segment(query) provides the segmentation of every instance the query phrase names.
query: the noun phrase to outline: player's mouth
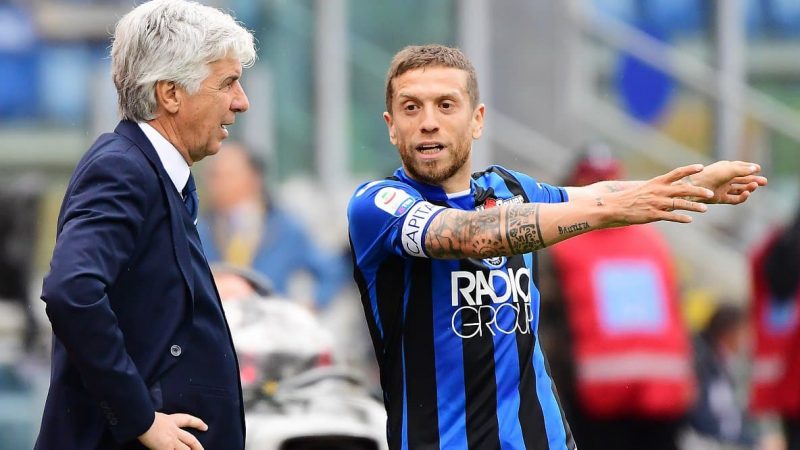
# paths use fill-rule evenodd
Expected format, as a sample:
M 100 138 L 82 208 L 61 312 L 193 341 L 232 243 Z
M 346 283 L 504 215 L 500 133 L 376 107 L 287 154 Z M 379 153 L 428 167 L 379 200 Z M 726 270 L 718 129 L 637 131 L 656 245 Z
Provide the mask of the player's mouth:
M 417 152 L 425 159 L 430 158 L 434 158 L 440 153 L 444 150 L 445 146 L 438 142 L 427 142 L 417 145 L 416 148 Z
M 229 136 L 229 132 L 227 128 L 228 125 L 232 125 L 230 124 L 221 124 L 220 126 L 223 133 L 226 138 Z

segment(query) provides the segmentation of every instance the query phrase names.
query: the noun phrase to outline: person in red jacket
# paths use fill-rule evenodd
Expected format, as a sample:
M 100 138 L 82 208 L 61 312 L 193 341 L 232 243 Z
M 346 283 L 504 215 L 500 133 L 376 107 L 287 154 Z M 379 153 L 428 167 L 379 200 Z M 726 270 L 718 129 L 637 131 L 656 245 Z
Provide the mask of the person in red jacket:
M 760 415 L 768 413 L 781 416 L 788 450 L 800 450 L 800 314 L 798 306 L 800 302 L 800 209 L 797 213 L 791 224 L 769 234 L 765 240 L 757 246 L 751 257 L 752 289 L 752 303 L 751 318 L 755 337 L 750 406 L 753 413 Z
M 668 245 L 656 228 L 650 225 L 598 230 L 557 244 L 548 251 L 551 287 L 543 279 L 542 310 L 549 317 L 540 321 L 545 346 L 562 346 L 545 352 L 550 356 L 554 379 L 564 402 L 565 412 L 582 450 L 605 449 L 624 450 L 628 449 L 673 450 L 677 448 L 678 433 L 695 398 L 696 384 L 692 366 L 691 340 L 679 312 L 679 290 Z M 622 177 L 622 167 L 605 145 L 596 144 L 588 147 L 575 165 L 566 184 L 579 186 Z

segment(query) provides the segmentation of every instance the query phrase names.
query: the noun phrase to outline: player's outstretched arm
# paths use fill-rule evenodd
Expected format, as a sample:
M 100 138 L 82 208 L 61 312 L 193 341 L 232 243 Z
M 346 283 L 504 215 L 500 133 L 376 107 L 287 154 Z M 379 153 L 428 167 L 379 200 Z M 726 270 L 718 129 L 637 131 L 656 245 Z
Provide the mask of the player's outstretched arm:
M 692 165 L 675 169 L 668 173 L 616 192 L 597 193 L 593 196 L 584 195 L 565 203 L 550 204 L 534 203 L 518 205 L 506 205 L 476 212 L 448 209 L 439 214 L 432 220 L 425 236 L 425 249 L 427 254 L 435 258 L 459 258 L 468 257 L 481 258 L 530 252 L 592 230 L 597 229 L 645 223 L 661 220 L 685 223 L 691 222 L 692 218 L 680 211 L 704 212 L 708 206 L 700 202 L 686 199 L 711 199 L 714 194 L 711 190 L 688 183 L 678 183 L 681 179 L 701 173 L 703 165 Z
M 758 187 L 767 185 L 767 179 L 759 174 L 761 169 L 758 164 L 742 161 L 719 161 L 705 167 L 702 172 L 688 176 L 674 183 L 680 184 L 685 183 L 708 188 L 714 192 L 714 196 L 708 199 L 700 198 L 693 198 L 692 200 L 705 203 L 731 204 L 733 205 L 743 203 Z M 565 187 L 570 199 L 593 198 L 599 195 L 631 189 L 641 186 L 646 181 L 628 181 L 610 180 L 595 183 L 587 186 L 577 187 Z

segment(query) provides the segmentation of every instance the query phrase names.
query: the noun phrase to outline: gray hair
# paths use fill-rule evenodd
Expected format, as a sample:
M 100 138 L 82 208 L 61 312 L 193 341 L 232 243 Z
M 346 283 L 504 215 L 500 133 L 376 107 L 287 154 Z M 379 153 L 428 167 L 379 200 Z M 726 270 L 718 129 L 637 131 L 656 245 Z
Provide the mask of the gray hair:
M 202 82 L 210 73 L 208 64 L 228 56 L 238 58 L 244 67 L 252 66 L 256 58 L 256 54 L 253 36 L 231 16 L 215 8 L 184 0 L 153 0 L 140 5 L 122 17 L 116 25 L 111 52 L 112 77 L 117 90 L 120 115 L 125 119 L 140 122 L 149 121 L 156 117 L 155 85 L 157 81 L 172 81 L 192 95 L 198 91 Z

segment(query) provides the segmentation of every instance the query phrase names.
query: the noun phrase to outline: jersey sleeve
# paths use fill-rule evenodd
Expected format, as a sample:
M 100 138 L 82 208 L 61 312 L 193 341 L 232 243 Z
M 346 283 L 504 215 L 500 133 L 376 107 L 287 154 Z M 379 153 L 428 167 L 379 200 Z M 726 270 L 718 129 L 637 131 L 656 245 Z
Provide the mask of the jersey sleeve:
M 510 171 L 522 185 L 527 195 L 530 202 L 535 203 L 558 203 L 569 201 L 567 191 L 562 187 L 554 186 L 546 183 L 538 182 L 530 176 L 519 172 Z
M 424 249 L 425 234 L 432 219 L 445 208 L 426 202 L 417 191 L 404 183 L 388 180 L 382 180 L 360 186 L 351 199 L 348 209 L 349 232 L 352 246 L 358 262 L 384 254 L 393 254 L 399 256 L 428 257 Z

